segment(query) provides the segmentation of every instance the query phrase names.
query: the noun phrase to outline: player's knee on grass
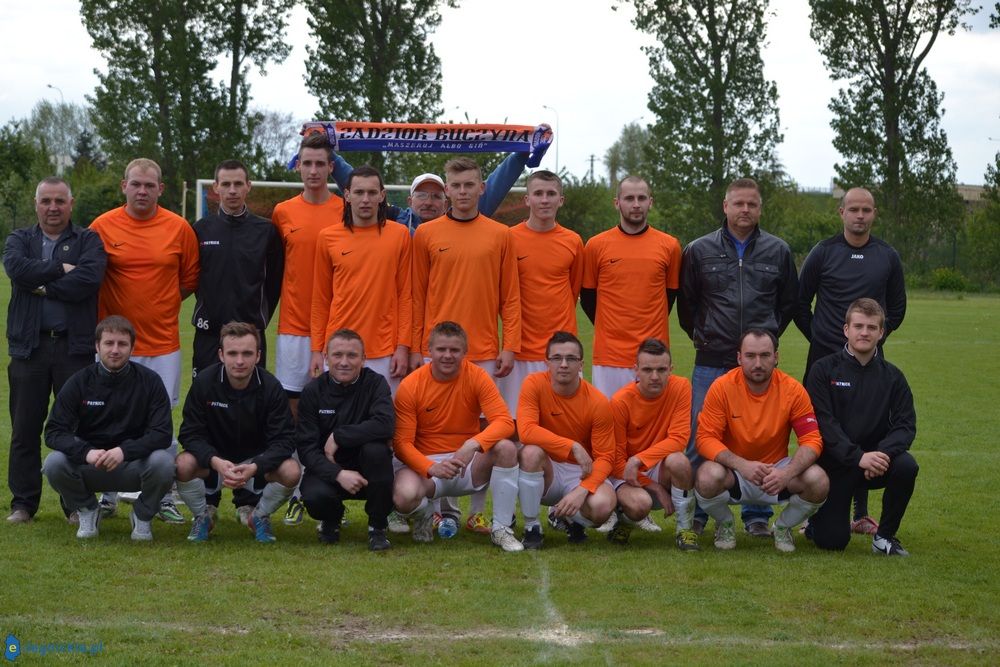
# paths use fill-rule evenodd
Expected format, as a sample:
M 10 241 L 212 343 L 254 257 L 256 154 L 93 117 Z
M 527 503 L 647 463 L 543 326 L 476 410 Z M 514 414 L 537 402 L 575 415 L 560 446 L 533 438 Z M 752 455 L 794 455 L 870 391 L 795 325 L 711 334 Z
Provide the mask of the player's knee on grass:
M 516 445 L 510 440 L 502 439 L 495 444 L 490 450 L 492 457 L 493 465 L 505 468 L 510 468 L 518 465 L 518 454 Z
M 393 486 L 393 505 L 399 513 L 408 514 L 416 509 L 425 495 L 424 487 L 416 473 L 409 469 L 402 469 L 396 475 Z
M 201 469 L 195 457 L 190 452 L 181 452 L 176 458 L 175 464 L 176 466 L 176 480 L 180 482 L 187 482 L 191 481 L 197 477 L 198 473 Z
M 289 458 L 282 462 L 276 470 L 264 477 L 269 482 L 276 482 L 287 487 L 293 487 L 297 486 L 301 477 L 301 468 L 298 462 L 294 458 Z
M 704 497 L 709 498 L 719 495 L 726 487 L 726 481 L 728 469 L 724 466 L 713 461 L 704 461 L 698 470 L 695 485 L 696 491 Z
M 827 498 L 829 491 L 829 479 L 825 471 L 814 463 L 799 475 L 799 479 L 802 486 L 802 490 L 798 492 L 799 496 L 808 501 L 814 503 L 821 503 Z
M 545 459 L 548 457 L 543 449 L 534 445 L 524 445 L 518 454 L 518 459 L 521 470 L 527 472 L 538 472 L 543 470 Z
M 615 492 L 606 484 L 601 484 L 595 493 L 589 495 L 584 504 L 583 511 L 584 515 L 592 522 L 596 525 L 602 524 L 606 521 L 617 506 L 617 498 Z
M 640 521 L 649 514 L 652 509 L 653 503 L 651 496 L 645 489 L 631 486 L 624 484 L 618 488 L 617 496 L 617 500 L 623 511 L 626 516 L 633 521 Z
M 915 479 L 919 472 L 919 466 L 914 457 L 908 452 L 903 452 L 891 460 L 887 474 L 896 479 Z
M 667 456 L 661 469 L 661 479 L 657 481 L 667 489 L 671 486 L 686 491 L 692 489 L 693 485 L 693 477 L 691 463 L 685 454 L 679 452 L 675 452 Z M 663 477 L 668 477 L 668 479 L 663 479 Z

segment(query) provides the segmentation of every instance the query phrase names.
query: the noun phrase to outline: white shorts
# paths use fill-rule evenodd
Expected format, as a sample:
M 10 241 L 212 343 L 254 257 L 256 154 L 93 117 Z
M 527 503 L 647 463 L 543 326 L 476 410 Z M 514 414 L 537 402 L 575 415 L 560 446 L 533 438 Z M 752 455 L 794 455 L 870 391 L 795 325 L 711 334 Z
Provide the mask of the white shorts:
M 168 354 L 155 356 L 132 356 L 130 360 L 155 372 L 159 375 L 169 396 L 172 407 L 176 407 L 179 403 L 181 364 L 181 351 L 179 350 Z
M 311 379 L 310 368 L 312 354 L 310 337 L 285 334 L 278 334 L 276 343 L 275 364 L 275 374 L 286 391 L 300 392 Z
M 744 479 L 740 473 L 734 469 L 732 471 L 739 485 L 741 496 L 738 500 L 730 499 L 729 504 L 775 505 L 782 501 L 777 496 L 768 494 L 760 487 Z M 791 457 L 785 457 L 775 464 L 775 467 L 780 468 L 790 464 Z
M 640 474 L 644 475 L 654 482 L 658 484 L 663 464 L 663 459 L 647 470 L 641 470 Z M 609 476 L 608 481 L 616 491 L 621 486 L 627 482 L 623 479 Z
M 382 376 L 388 382 L 393 399 L 400 382 L 400 378 L 393 378 L 390 373 L 391 356 L 386 356 L 372 359 L 366 358 L 364 365 Z
M 580 486 L 582 480 L 580 466 L 576 464 L 551 461 L 553 475 L 552 480 L 541 501 L 543 505 L 552 506 L 562 500 L 564 496 Z M 604 483 L 610 486 L 610 482 L 606 479 Z
M 635 370 L 631 368 L 624 368 L 596 365 L 592 365 L 592 384 L 610 400 L 613 395 L 621 388 L 636 381 Z
M 476 452 L 462 475 L 451 479 L 431 478 L 435 485 L 435 491 L 433 499 L 471 495 L 488 487 L 488 482 L 478 486 L 474 485 L 472 481 L 472 468 L 478 454 Z M 431 461 L 438 462 L 452 458 L 454 453 L 426 455 Z M 404 468 L 410 469 L 407 465 L 394 456 L 393 461 L 394 475 Z
M 545 361 L 537 361 L 515 360 L 511 373 L 502 378 L 497 378 L 497 385 L 512 417 L 516 419 L 516 414 L 521 387 L 526 377 L 530 374 L 547 370 L 547 365 Z

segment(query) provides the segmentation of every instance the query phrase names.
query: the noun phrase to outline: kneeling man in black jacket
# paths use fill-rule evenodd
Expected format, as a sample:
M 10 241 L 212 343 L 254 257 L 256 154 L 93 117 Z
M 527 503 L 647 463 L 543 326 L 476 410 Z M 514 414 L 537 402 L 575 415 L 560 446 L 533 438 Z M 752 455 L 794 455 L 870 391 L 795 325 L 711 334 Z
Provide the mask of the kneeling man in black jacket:
M 909 556 L 896 536 L 913 492 L 919 468 L 909 450 L 916 433 L 916 419 L 912 394 L 904 375 L 882 357 L 877 345 L 885 332 L 885 314 L 878 301 L 862 297 L 853 302 L 847 310 L 844 332 L 848 342 L 843 349 L 816 362 L 806 381 L 823 440 L 823 451 L 818 463 L 828 474 L 830 486 L 827 501 L 810 520 L 807 533 L 821 549 L 845 550 L 851 535 L 850 505 L 855 490 L 884 488 L 881 517 L 872 544 L 874 553 L 889 556 Z
M 319 540 L 331 544 L 339 541 L 345 499 L 364 499 L 368 522 L 369 550 L 382 551 L 391 547 L 386 537 L 387 517 L 392 508 L 393 475 L 391 441 L 395 427 L 395 412 L 388 383 L 381 375 L 365 366 L 364 344 L 359 334 L 349 329 L 340 329 L 332 334 L 326 345 L 325 358 L 328 370 L 312 381 L 303 389 L 298 408 L 297 449 L 305 470 L 301 486 L 302 499 L 310 516 L 322 521 Z
M 57 395 L 45 428 L 46 445 L 55 451 L 46 458 L 43 471 L 54 490 L 62 496 L 68 509 L 79 513 L 78 539 L 94 538 L 98 535 L 99 511 L 95 491 L 141 491 L 131 514 L 132 540 L 152 541 L 150 522 L 159 510 L 161 501 L 170 489 L 174 475 L 173 456 L 167 451 L 172 439 L 171 405 L 162 381 L 156 373 L 129 360 L 136 336 L 132 323 L 120 316 L 109 316 L 97 325 L 95 333 L 98 361 L 71 376 Z
M 258 542 L 269 543 L 276 539 L 271 530 L 270 516 L 282 506 L 292 494 L 301 474 L 300 466 L 292 457 L 294 449 L 294 428 L 287 398 L 279 381 L 270 373 L 256 365 L 260 356 L 259 333 L 255 324 L 231 322 L 220 328 L 220 362 L 204 369 L 193 381 L 185 402 L 179 440 L 185 451 L 177 456 L 177 491 L 195 517 L 188 539 L 197 542 L 207 540 L 214 521 L 206 506 L 206 482 L 213 493 L 223 488 L 244 489 L 261 497 L 246 523 Z

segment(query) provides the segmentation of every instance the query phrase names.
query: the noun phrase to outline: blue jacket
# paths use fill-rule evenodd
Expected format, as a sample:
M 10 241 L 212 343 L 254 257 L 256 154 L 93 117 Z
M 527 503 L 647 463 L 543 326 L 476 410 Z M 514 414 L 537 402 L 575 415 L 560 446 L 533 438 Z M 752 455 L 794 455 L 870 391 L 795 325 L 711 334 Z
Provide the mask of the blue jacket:
M 104 274 L 107 259 L 103 244 L 98 234 L 72 224 L 68 226 L 58 240 L 50 261 L 42 260 L 42 230 L 37 224 L 29 228 L 16 229 L 7 237 L 3 257 L 4 268 L 12 283 L 7 322 L 8 349 L 11 357 L 26 359 L 39 344 L 43 300 L 47 298 L 64 302 L 67 312 L 69 353 L 73 355 L 94 353 L 94 332 L 96 325 L 98 293 Z M 63 263 L 76 266 L 70 273 L 63 272 Z M 42 285 L 45 289 L 44 295 L 35 292 Z

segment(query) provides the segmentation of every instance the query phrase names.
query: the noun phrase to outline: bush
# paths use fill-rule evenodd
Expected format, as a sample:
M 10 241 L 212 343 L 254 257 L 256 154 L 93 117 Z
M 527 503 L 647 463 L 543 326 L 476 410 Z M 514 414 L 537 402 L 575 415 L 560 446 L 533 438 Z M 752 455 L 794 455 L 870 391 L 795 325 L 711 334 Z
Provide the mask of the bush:
M 952 291 L 961 292 L 968 291 L 969 287 L 969 282 L 961 272 L 952 268 L 943 267 L 933 270 L 931 278 L 931 285 L 933 289 L 941 291 Z

